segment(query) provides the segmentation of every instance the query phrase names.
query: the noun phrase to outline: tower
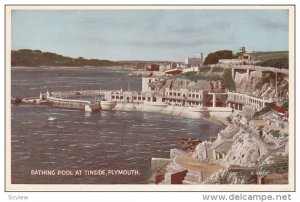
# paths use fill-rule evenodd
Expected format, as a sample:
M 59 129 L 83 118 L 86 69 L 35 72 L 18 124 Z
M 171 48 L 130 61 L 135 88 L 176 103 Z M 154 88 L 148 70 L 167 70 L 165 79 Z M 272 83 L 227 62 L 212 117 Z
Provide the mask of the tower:
M 242 53 L 246 53 L 246 50 L 244 46 L 242 47 L 240 47 L 239 52 Z
M 197 58 L 201 59 L 200 60 L 201 65 L 203 62 L 203 53 L 201 52 L 197 54 Z

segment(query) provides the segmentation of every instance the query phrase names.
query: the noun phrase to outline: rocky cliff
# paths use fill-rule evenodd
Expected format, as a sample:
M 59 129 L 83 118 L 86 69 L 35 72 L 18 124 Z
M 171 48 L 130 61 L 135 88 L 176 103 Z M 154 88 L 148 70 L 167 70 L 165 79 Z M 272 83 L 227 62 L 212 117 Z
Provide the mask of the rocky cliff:
M 236 87 L 236 91 L 241 93 L 245 93 L 245 92 L 253 96 L 258 97 L 265 97 L 266 99 L 270 98 L 274 98 L 276 94 L 276 77 L 275 73 L 271 72 L 265 72 L 253 71 L 252 73 L 251 71 L 249 78 L 247 78 L 247 74 L 245 73 L 241 73 L 237 72 L 235 75 L 235 79 L 234 80 Z M 285 75 L 278 73 L 277 78 L 277 90 L 278 94 L 282 97 L 285 97 L 288 93 L 288 79 Z
M 177 89 L 181 89 L 198 90 L 209 90 L 210 88 L 211 82 L 203 80 L 193 81 L 188 80 L 184 79 L 172 78 L 173 79 L 169 79 L 165 80 L 164 84 L 163 85 L 159 84 L 158 83 L 157 88 L 162 89 L 166 88 Z
M 249 167 L 257 165 L 258 162 L 267 154 L 267 150 L 256 141 L 251 135 L 246 132 L 242 130 L 237 134 L 232 146 L 228 152 L 224 161 L 227 165 L 235 165 Z

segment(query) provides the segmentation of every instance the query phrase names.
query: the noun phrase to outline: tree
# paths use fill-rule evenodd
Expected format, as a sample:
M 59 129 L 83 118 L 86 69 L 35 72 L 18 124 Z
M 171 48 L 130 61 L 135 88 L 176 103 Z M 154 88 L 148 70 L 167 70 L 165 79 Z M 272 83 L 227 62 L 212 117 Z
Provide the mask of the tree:
M 218 63 L 219 59 L 233 59 L 234 57 L 234 56 L 231 50 L 219 50 L 221 51 L 217 51 L 213 53 L 209 53 L 207 57 L 205 59 L 204 63 L 205 65 L 210 64 L 214 64 Z

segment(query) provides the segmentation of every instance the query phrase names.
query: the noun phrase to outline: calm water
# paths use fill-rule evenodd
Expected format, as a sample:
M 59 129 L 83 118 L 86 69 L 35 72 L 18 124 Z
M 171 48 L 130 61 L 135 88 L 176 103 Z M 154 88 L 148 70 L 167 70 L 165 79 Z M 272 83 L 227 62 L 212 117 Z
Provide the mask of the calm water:
M 169 149 L 178 147 L 178 140 L 183 137 L 199 138 L 205 140 L 219 132 L 220 127 L 203 120 L 195 120 L 152 113 L 130 112 L 105 112 L 89 113 L 82 111 L 52 108 L 46 106 L 21 105 L 12 107 L 12 183 L 48 183 L 52 184 L 69 183 L 94 184 L 117 184 L 121 183 L 134 184 L 147 183 L 150 176 L 151 157 L 169 157 Z M 128 76 L 128 72 L 97 68 L 56 69 L 50 68 L 12 68 L 12 97 L 21 97 L 38 96 L 39 92 L 60 90 L 99 89 L 126 89 L 130 86 L 130 90 L 141 90 L 141 78 Z M 67 170 L 130 169 L 139 170 L 141 174 L 137 176 L 43 176 L 30 175 L 30 171 L 38 169 L 57 170 Z M 48 121 L 48 117 L 56 117 L 55 121 Z

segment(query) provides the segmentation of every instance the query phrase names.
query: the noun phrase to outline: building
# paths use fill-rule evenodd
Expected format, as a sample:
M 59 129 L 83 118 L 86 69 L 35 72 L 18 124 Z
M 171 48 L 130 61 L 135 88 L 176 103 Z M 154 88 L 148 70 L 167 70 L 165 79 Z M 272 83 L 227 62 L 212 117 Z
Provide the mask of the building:
M 160 65 L 158 64 L 150 64 L 146 66 L 146 70 L 149 71 L 160 71 Z
M 183 69 L 183 73 L 190 72 L 198 72 L 199 70 L 199 66 L 192 66 L 194 67 L 185 68 Z
M 238 51 L 239 55 L 238 60 L 243 60 L 250 61 L 251 59 L 251 55 L 250 54 L 246 52 L 246 48 L 243 46 L 244 47 L 240 47 L 239 52 Z
M 244 46 L 242 47 L 239 48 L 239 53 L 246 53 L 246 49 Z
M 209 92 L 205 101 L 205 106 L 208 107 L 226 107 L 227 94 L 225 93 L 214 93 L 210 92 L 210 94 Z
M 172 69 L 177 67 L 178 66 L 174 63 L 161 63 L 159 66 L 159 70 L 160 72 L 164 72 L 164 71 Z
M 180 62 L 176 63 L 175 69 L 176 68 L 181 68 L 182 69 L 187 67 L 188 66 L 184 63 L 186 62 Z
M 218 62 L 220 64 L 236 65 L 240 65 L 244 64 L 247 60 L 241 59 L 219 59 Z
M 142 80 L 142 92 L 149 92 L 153 91 L 157 83 L 158 81 L 159 83 L 159 78 L 157 77 L 152 76 L 150 77 L 143 77 Z
M 251 59 L 251 54 L 247 53 L 243 53 L 239 58 L 239 60 L 241 60 L 250 61 Z
M 144 102 L 145 101 L 153 102 L 157 102 L 161 97 L 161 95 L 149 92 L 144 92 L 128 91 L 124 91 L 120 90 L 122 91 L 110 91 L 108 95 L 106 95 L 107 99 L 107 100 L 119 102 L 128 103 L 133 103 L 140 104 Z
M 197 66 L 201 66 L 203 63 L 203 53 L 200 53 L 196 56 L 198 57 L 189 57 L 185 59 L 185 64 L 189 67 Z
M 163 101 L 166 102 L 167 102 L 172 105 L 185 106 L 199 106 L 201 107 L 205 105 L 205 100 L 208 94 L 208 91 L 202 90 L 192 90 L 181 88 L 183 89 L 175 89 L 167 88 L 164 93 Z
M 244 94 L 229 92 L 228 93 L 228 97 L 226 102 L 229 108 L 230 106 L 232 109 L 242 111 L 245 105 L 246 105 L 251 109 L 254 111 L 259 111 L 274 101 L 271 99 L 267 99 L 254 97 Z

